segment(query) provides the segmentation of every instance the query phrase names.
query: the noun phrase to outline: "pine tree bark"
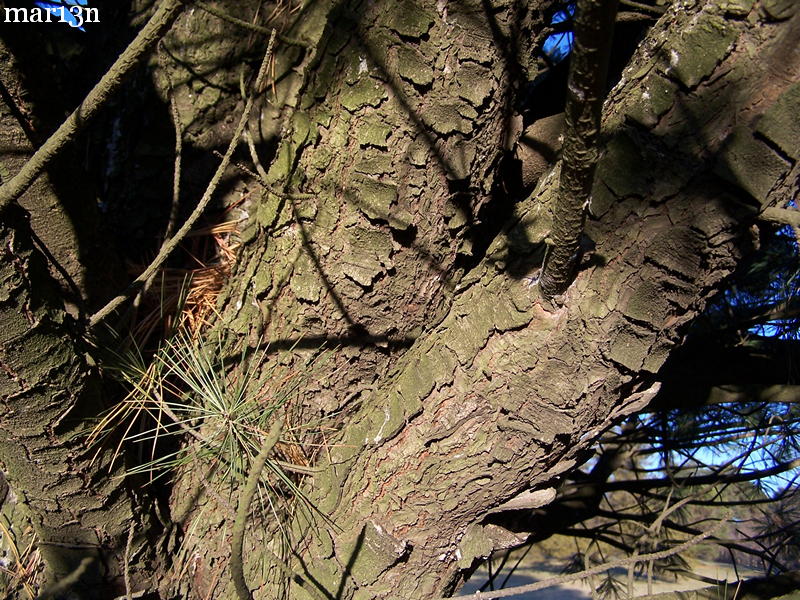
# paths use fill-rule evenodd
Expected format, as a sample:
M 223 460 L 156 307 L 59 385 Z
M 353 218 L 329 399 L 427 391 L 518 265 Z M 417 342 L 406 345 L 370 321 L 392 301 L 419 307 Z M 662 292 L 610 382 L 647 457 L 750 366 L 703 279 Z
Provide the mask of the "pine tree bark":
M 80 182 L 79 169 L 65 159 L 61 167 L 39 176 L 15 204 L 5 209 L 0 220 L 0 403 L 0 461 L 11 492 L 2 501 L 2 513 L 14 524 L 15 542 L 23 549 L 33 540 L 45 563 L 46 573 L 37 583 L 48 585 L 73 575 L 86 558 L 93 561 L 71 588 L 86 598 L 106 598 L 123 593 L 122 564 L 129 528 L 134 522 L 134 501 L 119 468 L 110 471 L 110 455 L 83 446 L 92 422 L 104 409 L 97 374 L 88 364 L 79 318 L 84 309 L 104 299 L 120 272 L 98 228 L 94 194 Z M 2 98 L 0 102 L 0 171 L 4 183 L 25 164 L 44 139 L 43 133 L 58 123 L 36 111 L 38 95 L 26 86 L 25 70 L 6 42 L 14 35 L 7 32 L 0 44 Z M 144 567 L 132 566 L 130 576 L 137 586 L 148 576 Z M 137 523 L 133 551 L 148 543 Z M 25 538 L 29 522 L 36 539 Z M 4 537 L 2 543 L 7 550 L 12 542 Z M 27 83 L 37 78 L 28 73 Z
M 75 325 L 59 304 L 59 294 L 52 284 L 45 261 L 32 244 L 27 216 L 23 209 L 12 205 L 4 213 L 0 230 L 2 241 L 0 276 L 3 297 L 0 303 L 0 399 L 0 455 L 10 488 L 24 508 L 36 534 L 38 549 L 46 564 L 45 582 L 53 583 L 70 575 L 87 557 L 95 561 L 75 588 L 88 598 L 101 598 L 120 591 L 121 562 L 127 531 L 133 517 L 133 503 L 123 482 L 109 471 L 109 458 L 83 446 L 90 424 L 86 419 L 102 412 L 97 386 L 93 381 L 82 350 L 75 342 Z
M 692 8 L 674 8 L 657 24 L 607 104 L 604 120 L 605 152 L 598 169 L 587 233 L 595 243 L 594 260 L 584 263 L 561 308 L 552 313 L 537 303 L 528 278 L 540 264 L 538 249 L 549 229 L 549 207 L 556 189 L 551 177 L 522 205 L 489 249 L 486 258 L 455 284 L 452 293 L 433 275 L 430 282 L 404 256 L 419 254 L 456 215 L 439 224 L 435 220 L 448 211 L 436 179 L 448 173 L 433 158 L 438 147 L 445 156 L 451 131 L 425 116 L 447 111 L 434 103 L 418 113 L 424 127 L 413 141 L 407 136 L 406 162 L 385 164 L 379 177 L 356 180 L 355 167 L 337 171 L 335 164 L 355 160 L 355 149 L 394 149 L 396 126 L 377 139 L 359 133 L 371 117 L 383 124 L 394 93 L 371 75 L 369 55 L 352 52 L 341 88 L 308 86 L 301 104 L 307 129 L 298 130 L 273 167 L 274 183 L 290 182 L 289 189 L 320 194 L 295 222 L 286 211 L 269 213 L 268 226 L 282 225 L 288 232 L 243 272 L 253 274 L 238 285 L 251 285 L 231 326 L 242 323 L 242 311 L 269 316 L 262 321 L 274 339 L 290 339 L 312 327 L 322 337 L 340 331 L 346 343 L 346 324 L 364 322 L 366 331 L 380 338 L 394 331 L 414 339 L 411 348 L 381 362 L 368 347 L 348 354 L 347 378 L 357 382 L 383 364 L 371 391 L 362 392 L 359 411 L 345 424 L 341 438 L 307 486 L 318 507 L 337 527 L 296 521 L 296 540 L 302 540 L 305 569 L 326 591 L 347 598 L 429 598 L 452 591 L 477 558 L 520 542 L 520 535 L 489 525 L 487 517 L 499 506 L 527 490 L 544 491 L 557 485 L 559 476 L 577 464 L 595 436 L 623 416 L 642 409 L 656 392 L 655 375 L 704 301 L 750 249 L 747 203 L 770 204 L 789 197 L 796 187 L 795 145 L 767 123 L 779 121 L 795 100 L 789 82 L 797 80 L 797 58 L 787 41 L 797 38 L 797 17 L 775 22 L 747 5 L 736 14 L 714 2 Z M 368 265 L 355 233 L 390 237 L 395 244 L 369 243 L 375 257 Z M 491 177 L 492 157 L 484 163 L 470 162 L 469 172 Z M 417 235 L 407 251 L 401 235 L 409 219 Z M 768 169 L 754 173 L 745 157 L 756 154 Z M 398 171 L 403 174 L 397 195 L 384 189 Z M 443 26 L 444 18 L 431 12 L 425 27 Z M 338 140 L 352 151 L 343 156 L 332 150 Z M 322 237 L 300 235 L 304 222 Z M 454 264 L 433 253 L 435 265 Z M 764 131 L 782 140 L 760 141 Z M 393 55 L 392 33 L 383 45 Z M 415 162 L 419 143 L 426 158 Z M 422 176 L 428 185 L 409 185 Z M 342 294 L 336 311 L 332 294 Z M 324 54 L 316 66 L 324 73 Z M 347 104 L 354 89 L 359 99 Z M 495 140 L 501 132 L 489 125 Z
M 674 6 L 653 28 L 607 102 L 603 122 L 604 153 L 597 170 L 586 233 L 595 244 L 558 310 L 544 309 L 533 290 L 531 277 L 541 265 L 541 248 L 550 229 L 556 177 L 545 177 L 530 198 L 509 208 L 492 206 L 492 191 L 511 106 L 510 79 L 525 48 L 510 51 L 536 17 L 518 13 L 514 3 L 437 3 L 419 0 L 393 4 L 349 2 L 320 6 L 305 33 L 313 48 L 296 95 L 286 94 L 294 110 L 266 178 L 273 191 L 250 205 L 241 261 L 220 308 L 219 329 L 231 338 L 254 342 L 265 337 L 287 364 L 327 343 L 337 348 L 323 373 L 303 389 L 306 415 L 346 414 L 339 438 L 325 451 L 317 474 L 305 481 L 309 495 L 334 525 L 299 514 L 289 529 L 297 554 L 291 566 L 334 598 L 433 598 L 452 591 L 478 559 L 525 537 L 487 522 L 509 500 L 544 506 L 560 476 L 578 464 L 596 436 L 619 419 L 644 408 L 658 390 L 656 373 L 680 341 L 683 330 L 750 247 L 751 205 L 770 206 L 797 193 L 797 146 L 788 115 L 797 109 L 798 17 L 790 4 L 777 16 L 748 1 Z M 177 587 L 222 597 L 232 589 L 225 577 L 216 577 L 214 539 L 226 537 L 227 525 L 186 505 L 188 479 L 176 487 L 172 506 L 193 529 L 194 579 Z M 279 543 L 255 526 L 245 540 L 246 573 L 261 572 L 260 544 Z M 476 216 L 494 211 L 504 219 L 484 257 Z M 274 598 L 275 588 L 266 579 L 254 597 Z M 290 597 L 307 598 L 304 590 L 291 588 Z M 482 260 L 470 262 L 471 244 Z

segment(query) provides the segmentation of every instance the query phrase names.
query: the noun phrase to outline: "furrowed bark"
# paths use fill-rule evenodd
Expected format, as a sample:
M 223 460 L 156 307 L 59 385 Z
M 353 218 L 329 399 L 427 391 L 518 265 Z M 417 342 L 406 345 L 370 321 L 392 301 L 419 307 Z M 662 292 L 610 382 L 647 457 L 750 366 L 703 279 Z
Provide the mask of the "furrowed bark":
M 94 451 L 82 447 L 85 419 L 98 415 L 102 407 L 82 352 L 73 341 L 76 333 L 59 303 L 44 260 L 32 246 L 26 213 L 13 205 L 4 214 L 0 227 L 1 244 L 0 281 L 3 285 L 0 305 L 0 456 L 11 488 L 27 511 L 37 537 L 39 550 L 47 566 L 47 580 L 51 582 L 65 578 L 78 568 L 85 558 L 95 558 L 98 564 L 84 573 L 81 590 L 88 597 L 107 597 L 114 589 L 105 578 L 119 576 L 116 561 L 121 558 L 128 523 L 133 517 L 133 504 L 121 480 L 108 473 L 108 460 L 102 455 L 93 463 Z
M 103 410 L 96 374 L 91 371 L 79 341 L 82 333 L 71 318 L 107 294 L 121 268 L 97 225 L 96 200 L 79 164 L 68 159 L 60 161 L 59 168 L 41 174 L 18 200 L 24 210 L 12 205 L 8 216 L 1 217 L 3 241 L 2 292 L 0 296 L 0 361 L 2 368 L 0 387 L 0 457 L 13 493 L 3 507 L 4 515 L 16 520 L 21 511 L 31 521 L 48 572 L 38 583 L 69 582 L 69 577 L 81 574 L 75 587 L 88 597 L 108 597 L 122 592 L 122 557 L 125 547 L 124 535 L 133 516 L 133 501 L 118 472 L 109 472 L 109 460 L 102 452 L 93 463 L 94 452 L 82 447 L 83 419 L 90 420 Z M 32 115 L 41 117 L 35 83 L 35 60 L 30 63 L 10 51 L 12 33 L 0 43 L 2 91 L 0 139 L 4 140 L 0 166 L 5 180 L 12 173 L 21 171 L 36 149 L 41 131 L 58 124 L 46 118 L 37 118 L 38 134 L 31 125 Z M 143 565 L 134 565 L 129 572 L 135 586 L 140 587 L 147 574 Z M 133 549 L 137 552 L 147 541 L 137 526 Z M 93 560 L 91 568 L 78 570 L 84 558 Z M 16 533 L 22 535 L 26 528 L 17 522 Z M 18 536 L 16 542 L 24 547 L 28 540 Z M 3 538 L 4 549 L 11 541 Z
M 103 297 L 121 269 L 113 254 L 107 251 L 108 242 L 101 233 L 97 218 L 96 201 L 91 189 L 83 184 L 86 176 L 78 161 L 65 160 L 59 170 L 41 174 L 19 199 L 19 203 L 30 215 L 30 224 L 38 239 L 37 243 L 46 250 L 52 273 L 61 286 L 61 296 L 74 314 L 83 310 L 85 302 L 92 302 L 96 295 Z M 4 38 L 0 43 L 0 149 L 0 172 L 3 182 L 10 178 L 12 173 L 19 172 L 34 153 L 40 141 L 37 129 L 55 128 L 58 123 L 42 117 L 34 124 L 33 119 L 41 100 L 30 84 L 35 75 L 26 76 L 23 66 L 27 66 L 30 72 L 45 66 L 32 60 L 31 66 L 13 52 Z M 91 265 L 87 265 L 86 257 L 91 257 Z
M 329 371 L 303 389 L 308 406 L 324 414 L 360 406 L 323 454 L 322 472 L 308 480 L 308 493 L 335 525 L 299 515 L 291 528 L 298 554 L 292 567 L 338 598 L 430 598 L 453 590 L 481 556 L 520 543 L 521 536 L 486 525 L 484 517 L 523 491 L 545 492 L 582 459 L 582 452 L 607 426 L 647 405 L 657 391 L 654 376 L 681 339 L 681 333 L 751 245 L 745 230 L 753 215 L 748 203 L 776 204 L 795 193 L 797 169 L 785 156 L 796 148 L 778 127 L 766 127 L 796 107 L 789 82 L 798 80 L 797 65 L 786 41 L 797 38 L 797 20 L 773 22 L 745 3 L 733 14 L 730 2 L 672 9 L 656 26 L 608 103 L 603 128 L 608 141 L 597 169 L 587 232 L 596 245 L 557 310 L 543 309 L 530 277 L 541 264 L 540 250 L 551 227 L 551 208 L 558 194 L 553 176 L 540 184 L 534 196 L 512 208 L 514 214 L 475 269 L 459 271 L 474 215 L 490 198 L 485 187 L 500 151 L 507 72 L 492 66 L 503 53 L 493 43 L 492 18 L 503 33 L 513 20 L 498 2 L 495 11 L 447 12 L 443 3 L 406 2 L 398 13 L 377 4 L 343 3 L 332 12 L 269 176 L 269 185 L 317 197 L 294 204 L 269 192 L 247 208 L 253 216 L 243 234 L 247 248 L 222 306 L 222 328 L 257 341 L 264 333 L 276 351 L 314 352 L 324 341 L 338 348 Z M 211 567 L 219 556 L 207 541 L 225 536 L 225 524 L 200 518 L 186 507 L 200 553 L 193 588 L 201 595 L 225 595 L 224 583 L 215 584 Z M 254 528 L 244 540 L 245 549 L 271 543 L 268 532 Z M 758 155 L 767 168 L 746 174 L 751 155 Z M 275 586 L 267 582 L 253 597 L 274 597 Z M 172 504 L 185 508 L 185 488 L 178 486 Z M 255 552 L 243 570 L 264 569 Z M 292 586 L 291 597 L 307 598 L 305 591 Z
M 298 68 L 285 48 L 277 56 L 275 105 L 287 104 L 284 137 L 268 170 L 268 184 L 279 191 L 312 195 L 295 201 L 258 189 L 256 181 L 250 183 L 253 201 L 244 206 L 251 217 L 243 227 L 244 250 L 220 309 L 220 328 L 230 341 L 269 341 L 269 350 L 288 362 L 326 348 L 336 348 L 319 377 L 312 377 L 302 392 L 307 416 L 350 413 L 362 398 L 357 390 L 379 380 L 427 325 L 443 318 L 453 289 L 483 242 L 481 218 L 497 220 L 490 226 L 497 229 L 512 206 L 490 208 L 497 164 L 505 148 L 510 126 L 513 81 L 522 57 L 531 55 L 530 40 L 530 13 L 509 2 L 473 2 L 445 3 L 428 0 L 384 4 L 352 1 L 311 4 L 303 31 L 287 30 L 288 37 L 313 41 L 313 61 Z M 197 589 L 204 596 L 215 577 L 211 568 L 198 568 Z M 200 546 L 215 538 L 218 525 L 203 522 L 197 536 Z M 260 131 L 275 131 L 266 117 L 275 113 L 266 107 L 259 123 Z M 245 551 L 263 535 L 254 527 L 245 540 Z M 204 550 L 203 566 L 210 566 L 220 553 Z M 196 508 L 182 505 L 175 513 L 193 515 Z M 186 496 L 185 488 L 178 487 L 176 505 Z M 262 143 L 276 143 L 262 132 Z
M 423 598 L 450 591 L 474 560 L 521 541 L 515 534 L 483 524 L 491 510 L 523 491 L 547 489 L 580 460 L 580 454 L 604 428 L 625 415 L 641 410 L 657 392 L 649 384 L 680 338 L 681 326 L 690 322 L 750 244 L 746 234 L 750 202 L 779 203 L 797 192 L 797 165 L 783 156 L 798 149 L 770 124 L 791 113 L 800 64 L 789 40 L 798 39 L 798 17 L 780 23 L 751 14 L 752 23 L 730 14 L 718 3 L 707 3 L 692 10 L 674 9 L 657 25 L 608 103 L 604 126 L 609 138 L 597 174 L 587 232 L 596 243 L 596 269 L 585 263 L 559 310 L 544 311 L 524 274 L 536 269 L 533 248 L 548 231 L 546 202 L 557 194 L 551 179 L 519 211 L 518 221 L 494 243 L 486 260 L 460 283 L 448 316 L 423 336 L 398 362 L 388 382 L 366 398 L 361 413 L 348 424 L 325 472 L 312 483 L 319 506 L 339 526 L 324 533 L 313 527 L 303 532 L 314 539 L 304 559 L 314 577 L 348 598 Z M 767 169 L 743 176 L 755 151 Z M 760 142 L 760 131 L 770 132 L 772 144 Z M 683 35 L 669 35 L 676 26 Z

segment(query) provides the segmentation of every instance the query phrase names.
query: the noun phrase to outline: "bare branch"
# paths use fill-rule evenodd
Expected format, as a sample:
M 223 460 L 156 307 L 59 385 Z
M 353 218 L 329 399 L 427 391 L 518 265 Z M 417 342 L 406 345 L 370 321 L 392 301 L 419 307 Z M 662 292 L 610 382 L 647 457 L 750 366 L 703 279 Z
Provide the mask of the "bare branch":
M 727 474 L 717 472 L 706 475 L 655 479 L 629 480 L 619 480 L 611 481 L 605 484 L 605 491 L 623 490 L 630 492 L 672 487 L 676 485 L 683 487 L 688 486 L 707 485 L 753 481 L 781 474 L 800 467 L 800 459 L 778 463 L 771 468 Z
M 230 563 L 231 575 L 239 600 L 250 600 L 251 596 L 244 577 L 242 554 L 245 529 L 250 505 L 255 494 L 268 456 L 278 441 L 282 431 L 282 420 L 277 418 L 264 441 L 260 451 L 254 460 L 247 480 L 241 492 L 232 533 L 232 551 Z
M 540 280 L 540 290 L 545 299 L 549 299 L 564 292 L 570 284 L 578 258 L 579 246 L 599 154 L 600 114 L 606 93 L 606 80 L 613 30 L 617 9 L 617 0 L 578 0 L 576 9 L 574 49 L 569 74 L 563 154 L 557 202 L 554 207 L 553 224 L 547 253 Z
M 674 547 L 661 551 L 645 554 L 605 563 L 580 572 L 560 576 L 525 585 L 500 590 L 485 592 L 479 592 L 463 597 L 464 599 L 491 600 L 516 596 L 578 580 L 616 568 L 640 562 L 660 560 L 680 553 L 712 536 L 727 520 L 723 519 L 711 529 L 696 536 Z
M 87 570 L 95 561 L 96 557 L 89 556 L 82 559 L 78 567 L 65 577 L 43 591 L 40 595 L 36 597 L 36 600 L 50 600 L 59 597 L 65 592 L 69 591 L 81 578 Z
M 197 6 L 202 10 L 222 20 L 242 28 L 259 33 L 266 34 L 270 34 L 272 29 L 254 24 L 235 17 L 215 7 L 204 2 L 197 2 Z M 308 47 L 308 45 L 302 41 L 279 34 L 277 39 L 284 44 L 302 47 Z
M 81 103 L 52 135 L 33 155 L 16 175 L 0 187 L 0 215 L 12 203 L 18 200 L 40 174 L 49 167 L 52 162 L 64 148 L 119 88 L 124 79 L 130 74 L 144 56 L 169 29 L 180 13 L 183 4 L 182 0 L 163 0 L 157 11 Z

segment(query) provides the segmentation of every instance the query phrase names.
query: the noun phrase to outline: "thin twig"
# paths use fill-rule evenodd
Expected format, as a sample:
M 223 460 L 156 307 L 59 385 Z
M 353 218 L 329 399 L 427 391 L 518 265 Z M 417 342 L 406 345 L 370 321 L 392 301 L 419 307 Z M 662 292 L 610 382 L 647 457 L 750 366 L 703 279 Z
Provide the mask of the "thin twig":
M 544 299 L 551 300 L 565 292 L 571 283 L 580 259 L 580 242 L 590 201 L 595 172 L 600 153 L 601 112 L 606 93 L 606 83 L 614 23 L 617 11 L 617 0 L 577 0 L 574 22 L 575 43 L 570 64 L 566 105 L 564 139 L 557 197 L 553 212 L 553 222 L 538 286 Z
M 177 219 L 180 200 L 180 183 L 182 168 L 182 147 L 183 128 L 174 89 L 171 85 L 170 88 L 170 103 L 171 111 L 175 133 L 175 154 L 173 178 L 173 190 L 172 203 L 168 223 L 165 232 L 165 239 L 169 239 L 173 233 Z
M 283 192 L 269 185 L 263 180 L 259 174 L 254 172 L 244 165 L 238 162 L 232 162 L 233 166 L 252 178 L 268 192 L 278 197 L 283 199 L 302 200 L 318 198 L 318 195 L 305 193 L 289 193 Z
M 255 93 L 248 98 L 241 117 L 223 158 L 197 206 L 175 236 L 165 241 L 157 256 L 144 272 L 131 283 L 125 291 L 113 299 L 91 317 L 89 321 L 89 327 L 94 327 L 118 307 L 133 294 L 137 292 L 152 275 L 158 270 L 169 255 L 177 246 L 191 229 L 202 214 L 218 186 L 236 148 L 246 125 L 252 107 Z M 264 58 L 260 67 L 254 86 L 255 90 L 259 89 L 265 77 L 274 44 L 276 33 L 273 29 Z
M 250 505 L 255 494 L 268 456 L 277 442 L 282 431 L 282 419 L 276 419 L 265 440 L 259 453 L 254 460 L 247 480 L 241 492 L 232 532 L 232 545 L 230 565 L 231 575 L 237 595 L 240 600 L 251 600 L 251 596 L 244 577 L 242 555 L 245 529 Z
M 698 535 L 672 548 L 656 552 L 636 556 L 605 563 L 577 573 L 563 575 L 530 584 L 489 592 L 482 592 L 460 597 L 465 600 L 493 600 L 499 598 L 506 598 L 528 593 L 578 580 L 619 567 L 623 567 L 633 563 L 639 562 L 660 560 L 682 552 L 710 537 L 728 521 L 727 516 L 709 530 Z
M 327 600 L 318 591 L 313 588 L 303 577 L 296 573 L 268 548 L 261 549 L 273 562 L 278 569 L 289 579 L 295 582 L 320 600 Z M 238 516 L 237 510 L 232 507 L 212 486 L 206 477 L 201 476 L 200 480 L 207 493 L 228 513 L 229 517 L 235 520 Z M 199 434 L 178 420 L 174 413 L 165 411 L 184 429 L 202 442 L 205 439 Z M 189 446 L 190 450 L 198 461 L 201 457 L 192 446 Z M 276 461 L 281 467 L 291 466 L 280 461 Z M 263 470 L 263 464 L 260 469 Z
M 80 311 L 83 313 L 85 302 L 80 290 L 72 277 L 50 251 L 46 244 L 41 240 L 33 229 L 29 227 L 29 233 L 33 242 L 48 261 L 62 277 L 73 294 Z
M 243 28 L 252 31 L 264 34 L 270 34 L 269 28 L 254 24 L 232 16 L 226 13 L 221 10 L 202 2 L 197 2 L 196 5 L 202 10 L 222 20 Z M 277 39 L 284 44 L 305 47 L 309 46 L 302 41 L 279 34 Z
M 244 531 L 249 507 L 254 495 L 268 455 L 276 443 L 280 435 L 282 424 L 278 420 L 273 426 L 266 439 L 259 454 L 254 461 L 246 483 L 241 494 L 238 507 L 234 514 L 235 519 L 233 531 L 231 567 L 232 577 L 240 599 L 249 599 L 249 590 L 244 579 L 242 555 Z M 269 548 L 263 547 L 259 550 L 265 554 L 282 573 L 291 581 L 319 600 L 327 600 L 326 596 L 300 575 L 292 570 L 288 565 Z
M 632 0 L 620 0 L 620 4 L 627 7 L 646 12 L 659 16 L 664 14 L 667 10 L 663 7 L 650 5 L 639 2 Z
M 119 88 L 124 80 L 137 66 L 143 57 L 171 26 L 178 16 L 183 4 L 181 0 L 164 0 L 149 21 L 81 103 L 62 124 L 25 164 L 18 173 L 0 188 L 0 215 L 12 203 L 18 200 L 40 174 L 46 170 L 63 149 L 98 111 L 105 106 L 108 100 Z
M 240 165 L 240 168 L 259 181 L 263 188 L 278 197 L 284 199 L 313 199 L 318 197 L 314 194 L 292 193 L 282 192 L 269 185 L 268 180 L 268 175 L 260 160 L 250 128 L 248 123 L 243 134 L 252 162 L 256 169 L 256 174 L 245 167 Z M 244 95 L 243 83 L 240 77 L 240 85 L 241 93 Z

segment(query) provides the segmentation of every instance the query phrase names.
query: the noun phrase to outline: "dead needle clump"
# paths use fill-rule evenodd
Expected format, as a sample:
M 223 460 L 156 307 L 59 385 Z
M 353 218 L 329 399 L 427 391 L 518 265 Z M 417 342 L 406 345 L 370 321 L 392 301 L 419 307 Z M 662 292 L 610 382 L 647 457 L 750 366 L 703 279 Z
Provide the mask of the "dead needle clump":
M 224 220 L 218 223 L 200 226 L 187 235 L 183 249 L 196 266 L 183 268 L 163 267 L 156 279 L 156 285 L 151 287 L 143 303 L 144 310 L 140 310 L 131 329 L 133 338 L 140 347 L 145 347 L 161 325 L 163 334 L 179 327 L 195 337 L 209 325 L 216 310 L 217 299 L 234 266 L 239 245 L 236 236 L 238 229 L 238 221 Z M 130 269 L 133 276 L 142 271 L 142 265 L 132 265 Z M 233 205 L 223 213 L 223 219 L 232 209 Z
M 0 581 L 3 585 L 1 589 L 7 592 L 21 588 L 25 590 L 28 597 L 33 599 L 36 595 L 34 589 L 37 576 L 43 567 L 41 556 L 36 548 L 35 536 L 30 535 L 26 548 L 20 548 L 19 544 L 21 540 L 20 534 L 14 532 L 12 527 L 6 525 L 6 517 L 1 517 L 0 522 L 0 548 L 5 551 L 6 556 L 0 566 Z

